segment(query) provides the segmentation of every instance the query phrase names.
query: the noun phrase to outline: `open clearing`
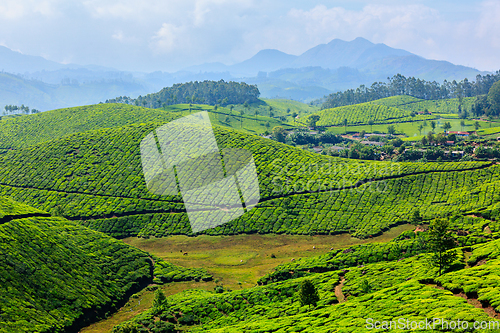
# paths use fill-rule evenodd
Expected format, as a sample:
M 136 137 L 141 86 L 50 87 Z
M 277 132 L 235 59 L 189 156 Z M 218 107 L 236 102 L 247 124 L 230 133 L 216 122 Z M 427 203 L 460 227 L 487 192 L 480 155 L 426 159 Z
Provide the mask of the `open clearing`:
M 251 287 L 255 285 L 257 280 L 278 265 L 287 262 L 294 258 L 316 256 L 326 253 L 332 248 L 336 249 L 357 244 L 389 241 L 405 231 L 415 229 L 412 225 L 407 224 L 393 228 L 379 236 L 363 240 L 354 238 L 347 234 L 307 236 L 295 235 L 256 234 L 228 236 L 212 236 L 202 235 L 197 237 L 179 236 L 146 239 L 134 237 L 126 238 L 124 242 L 153 254 L 177 265 L 187 267 L 205 268 L 214 276 L 214 280 L 233 290 Z M 145 311 L 151 307 L 155 292 L 144 289 L 137 294 L 138 298 L 131 298 L 127 304 L 109 318 L 84 328 L 81 333 L 110 333 L 113 327 Z M 213 290 L 216 284 L 214 281 L 206 282 L 179 282 L 167 284 L 160 287 L 167 296 L 189 289 L 198 289 Z M 277 258 L 272 258 L 272 253 Z
M 224 236 L 212 236 L 202 235 L 197 237 L 179 236 L 146 239 L 133 237 L 124 239 L 126 243 L 153 254 L 179 266 L 207 269 L 220 283 L 232 289 L 247 288 L 256 285 L 257 280 L 278 265 L 302 257 L 316 256 L 327 252 L 332 248 L 340 248 L 363 243 L 389 241 L 404 231 L 414 229 L 412 225 L 402 225 L 393 228 L 382 235 L 368 239 L 362 240 L 354 238 L 347 234 L 307 236 L 297 235 L 263 235 L 259 234 Z M 271 258 L 274 253 L 275 258 Z

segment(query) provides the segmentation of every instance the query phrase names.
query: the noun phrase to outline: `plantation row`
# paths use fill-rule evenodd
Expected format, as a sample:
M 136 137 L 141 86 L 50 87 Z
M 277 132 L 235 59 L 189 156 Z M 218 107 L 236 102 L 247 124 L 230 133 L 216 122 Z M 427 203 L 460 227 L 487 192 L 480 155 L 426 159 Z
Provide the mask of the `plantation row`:
M 151 263 L 146 254 L 123 243 L 60 218 L 46 218 L 41 217 L 16 220 L 0 225 L 0 247 L 2 254 L 0 258 L 0 304 L 2 304 L 0 314 L 0 333 L 21 332 L 64 332 L 67 327 L 78 327 L 87 322 L 92 320 L 119 306 L 126 295 L 138 290 L 151 279 L 150 272 Z
M 30 214 L 39 213 L 45 213 L 38 209 L 33 208 L 25 204 L 20 203 L 16 202 L 9 198 L 0 196 L 0 219 L 6 216 L 14 216 Z
M 409 221 L 414 210 L 418 208 L 425 220 L 440 216 L 460 215 L 466 212 L 490 208 L 500 200 L 500 170 L 498 165 L 478 170 L 429 173 L 368 183 L 352 189 L 289 196 L 263 201 L 256 207 L 234 221 L 203 232 L 213 235 L 248 233 L 327 234 L 347 232 L 356 237 L 365 237 L 379 233 L 386 228 Z M 80 219 L 83 224 L 97 230 L 105 232 L 116 237 L 123 237 L 135 235 L 160 237 L 172 234 L 191 234 L 191 229 L 186 214 L 182 212 L 182 204 L 164 201 L 118 198 L 104 198 L 91 195 L 72 194 L 44 190 L 24 189 L 7 186 L 0 186 L 0 194 L 10 196 L 19 201 L 34 205 L 46 211 L 51 211 L 59 205 L 62 215 Z M 199 214 L 208 213 L 199 210 Z
M 195 281 L 211 281 L 212 277 L 205 269 L 197 268 L 188 268 L 177 266 L 162 260 L 158 258 L 153 258 L 155 259 L 154 276 L 153 283 L 160 284 L 174 282 L 194 280 Z
M 121 332 L 121 327 L 149 328 L 154 332 L 161 332 L 160 326 L 170 326 L 165 323 L 180 324 L 180 326 L 207 325 L 212 328 L 217 326 L 221 327 L 230 324 L 235 324 L 242 320 L 251 321 L 265 319 L 269 320 L 285 316 L 290 316 L 305 312 L 305 308 L 301 306 L 296 297 L 298 287 L 302 279 L 295 279 L 278 284 L 260 287 L 255 287 L 239 291 L 219 294 L 198 290 L 190 290 L 168 297 L 168 305 L 161 309 L 152 309 L 136 317 L 129 323 L 115 327 L 113 332 Z M 327 274 L 318 275 L 313 278 L 314 283 L 319 286 L 319 293 L 322 298 L 318 305 L 323 308 L 339 302 L 333 292 L 335 286 L 339 280 L 338 272 L 332 272 Z M 161 318 L 155 323 L 154 316 Z
M 162 123 L 171 121 L 181 116 L 174 113 L 159 110 L 151 109 L 123 104 L 98 104 L 93 105 L 61 109 L 49 111 L 33 115 L 11 118 L 0 121 L 0 149 L 15 149 L 32 145 L 62 137 L 70 134 L 107 128 L 118 127 L 137 123 L 156 122 Z
M 449 114 L 456 114 L 460 113 L 459 107 L 460 103 L 459 98 L 435 100 L 421 100 L 415 99 L 414 101 L 410 101 L 406 98 L 402 99 L 397 96 L 369 102 L 378 105 L 392 106 L 405 111 L 418 113 L 427 110 L 432 113 Z M 476 100 L 476 97 L 467 97 L 462 99 L 461 111 L 467 110 L 470 116 L 472 116 L 471 110 L 473 105 Z
M 433 119 L 436 117 L 430 115 L 415 115 L 412 117 L 410 111 L 400 109 L 383 105 L 377 105 L 370 103 L 359 104 L 339 107 L 331 109 L 326 109 L 313 114 L 320 116 L 317 126 L 338 126 L 347 125 L 368 124 L 371 120 L 374 124 L 387 123 L 393 123 L 420 120 Z
M 7 153 L 0 156 L 0 184 L 20 187 L 80 194 L 88 194 L 127 199 L 152 199 L 168 202 L 163 205 L 163 209 L 179 209 L 177 204 L 182 202 L 181 196 L 157 196 L 148 191 L 144 180 L 140 152 L 140 141 L 158 126 L 153 124 L 122 127 L 76 134 L 49 142 Z M 451 163 L 401 163 L 357 161 L 329 157 L 307 152 L 276 142 L 222 128 L 216 127 L 215 134 L 220 148 L 243 148 L 251 151 L 257 167 L 262 198 L 303 192 L 334 189 L 353 185 L 362 180 L 437 170 L 460 170 L 477 167 L 485 164 L 471 162 Z M 68 216 L 97 216 L 101 214 L 102 202 L 115 200 L 101 197 L 92 203 L 69 202 L 65 203 L 78 209 L 84 213 L 72 213 L 70 209 L 66 209 Z M 127 211 L 143 212 L 146 208 L 142 205 L 136 208 L 129 207 Z M 92 206 L 95 211 L 87 211 L 86 204 Z M 52 201 L 53 206 L 60 205 L 58 201 Z
M 373 263 L 391 261 L 395 261 L 404 258 L 408 258 L 416 255 L 425 252 L 425 240 L 421 237 L 416 237 L 412 230 L 403 234 L 401 239 L 396 239 L 391 242 L 377 244 L 377 243 L 358 245 L 352 246 L 348 248 L 333 250 L 323 255 L 309 258 L 301 258 L 296 261 L 279 265 L 271 272 L 259 279 L 258 284 L 265 285 L 276 282 L 286 280 L 300 276 L 310 275 L 316 272 L 321 272 L 332 271 Z

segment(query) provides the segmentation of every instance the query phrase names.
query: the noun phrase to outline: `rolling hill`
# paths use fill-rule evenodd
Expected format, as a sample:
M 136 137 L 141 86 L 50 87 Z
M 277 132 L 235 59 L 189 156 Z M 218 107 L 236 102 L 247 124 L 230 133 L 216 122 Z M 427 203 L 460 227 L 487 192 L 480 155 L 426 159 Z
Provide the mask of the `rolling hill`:
M 408 221 L 413 209 L 420 209 L 427 218 L 484 209 L 496 203 L 499 172 L 498 166 L 487 163 L 464 162 L 460 163 L 397 163 L 348 160 L 314 154 L 273 141 L 221 127 L 214 127 L 215 135 L 220 148 L 244 148 L 251 151 L 255 160 L 260 186 L 261 199 L 258 206 L 240 218 L 217 228 L 204 231 L 209 234 L 262 233 L 320 234 L 348 232 L 359 237 L 377 234 L 386 228 Z M 143 137 L 162 123 L 148 123 L 76 133 L 15 150 L 10 150 L 0 156 L 0 193 L 12 197 L 16 200 L 47 211 L 62 211 L 63 216 L 95 229 L 117 237 L 144 235 L 192 234 L 181 197 L 157 196 L 148 192 L 142 174 L 139 144 Z M 35 130 L 26 121 L 25 134 L 15 138 L 22 143 Z M 64 115 L 90 112 L 86 108 L 56 111 Z M 39 131 L 39 137 L 44 141 L 48 136 Z M 443 192 L 442 188 L 454 188 L 454 192 Z M 60 119 L 63 123 L 68 119 L 61 115 Z

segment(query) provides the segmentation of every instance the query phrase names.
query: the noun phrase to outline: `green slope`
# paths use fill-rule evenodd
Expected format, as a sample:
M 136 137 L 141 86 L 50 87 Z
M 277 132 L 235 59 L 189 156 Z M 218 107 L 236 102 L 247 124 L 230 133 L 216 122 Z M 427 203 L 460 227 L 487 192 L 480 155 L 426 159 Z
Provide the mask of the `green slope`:
M 377 105 L 382 105 L 390 107 L 395 107 L 399 109 L 411 112 L 424 112 L 426 109 L 432 113 L 445 114 L 457 114 L 460 101 L 458 98 L 434 100 L 424 100 L 409 96 L 396 96 L 385 98 L 370 102 L 369 103 Z M 470 116 L 472 116 L 470 112 L 471 108 L 477 97 L 469 97 L 463 98 L 462 105 L 462 110 L 466 109 Z
M 411 111 L 381 104 L 379 105 L 368 102 L 369 103 L 364 103 L 327 109 L 312 113 L 320 117 L 317 123 L 318 126 L 340 126 L 344 125 L 344 120 L 347 120 L 347 125 L 352 125 L 367 124 L 370 120 L 377 124 L 383 123 L 383 124 L 412 121 L 417 120 L 432 119 L 436 117 L 428 115 L 419 115 L 411 116 Z
M 253 232 L 307 234 L 348 232 L 360 237 L 379 233 L 385 228 L 407 221 L 411 211 L 417 208 L 427 212 L 427 218 L 488 207 L 497 201 L 498 167 L 485 163 L 397 163 L 348 160 L 315 154 L 269 140 L 216 126 L 215 133 L 220 147 L 246 148 L 252 152 L 257 166 L 261 197 L 260 204 L 237 220 L 206 232 L 216 234 L 249 233 Z M 65 217 L 81 221 L 85 225 L 115 236 L 146 235 L 191 234 L 181 197 L 159 197 L 148 192 L 143 179 L 139 145 L 141 140 L 159 125 L 146 124 L 79 133 L 35 146 L 7 152 L 0 157 L 0 194 L 11 196 L 17 200 L 48 211 L 61 210 Z M 485 193 L 476 194 L 475 186 L 484 188 Z M 453 192 L 442 191 L 451 187 L 455 188 Z
M 168 106 L 164 109 L 151 109 L 125 104 L 112 103 L 114 104 L 102 104 L 60 109 L 44 112 L 37 114 L 14 117 L 4 117 L 0 122 L 0 150 L 16 149 L 51 140 L 71 134 L 93 130 L 117 127 L 134 124 L 153 122 L 164 123 L 197 112 L 205 110 L 209 112 L 211 120 L 213 124 L 237 129 L 244 132 L 257 134 L 272 130 L 274 126 L 284 125 L 281 120 L 264 115 L 264 111 L 252 106 L 247 109 L 242 106 L 231 111 L 229 108 L 219 107 L 215 111 L 214 106 L 191 104 L 180 104 Z M 255 110 L 260 113 L 255 117 Z M 284 107 L 277 107 L 278 111 Z
M 28 210 L 24 205 L 5 198 L 0 198 L 2 210 L 14 216 L 13 220 L 0 224 L 0 323 L 0 332 L 10 333 L 19 332 L 61 332 L 70 327 L 74 329 L 99 317 L 118 306 L 126 296 L 138 289 L 150 280 L 152 264 L 146 253 L 100 233 L 85 228 L 62 218 L 50 217 L 39 217 L 19 218 L 26 214 L 36 214 L 41 212 L 35 209 Z
M 142 123 L 154 121 L 159 122 L 167 122 L 182 116 L 156 109 L 150 109 L 122 104 L 99 104 L 54 110 L 31 115 L 27 115 L 19 117 L 9 118 L 0 121 L 0 149 L 15 149 L 55 139 L 69 134 L 83 132 L 92 130 L 122 126 L 137 123 Z
M 338 251 L 344 255 L 345 269 L 321 273 L 316 273 L 311 269 L 308 277 L 317 288 L 320 300 L 315 308 L 300 305 L 298 294 L 299 284 L 305 277 L 297 277 L 263 286 L 219 294 L 203 291 L 188 291 L 168 298 L 169 308 L 157 312 L 149 311 L 114 329 L 115 333 L 126 332 L 121 327 L 149 328 L 150 333 L 169 322 L 174 323 L 177 328 L 191 332 L 366 332 L 374 330 L 368 328 L 369 318 L 379 321 L 415 321 L 439 319 L 449 321 L 467 321 L 472 329 L 474 321 L 492 323 L 500 309 L 500 279 L 498 275 L 499 255 L 498 247 L 499 241 L 492 241 L 469 248 L 459 248 L 455 269 L 438 277 L 436 269 L 428 267 L 427 254 L 416 255 L 405 252 L 407 240 L 399 239 L 382 246 L 386 253 L 394 256 L 391 262 L 377 262 L 380 258 L 359 262 L 359 246 Z M 474 267 L 465 267 L 465 255 L 464 251 L 471 251 L 471 257 L 467 262 Z M 422 328 L 423 332 L 441 331 L 441 325 L 431 329 Z M 474 332 L 493 332 L 494 330 L 470 329 Z M 482 258 L 488 258 L 486 263 L 474 266 Z M 400 327 L 396 332 L 406 331 Z
M 178 267 L 156 258 L 152 259 L 148 254 L 113 238 L 84 227 L 60 217 L 51 217 L 41 211 L 19 203 L 5 197 L 0 197 L 0 211 L 2 215 L 9 215 L 8 221 L 0 220 L 0 333 L 37 332 L 76 332 L 80 328 L 108 315 L 126 302 L 129 296 L 153 281 L 159 283 L 194 280 L 210 280 L 211 276 L 203 269 L 191 269 Z

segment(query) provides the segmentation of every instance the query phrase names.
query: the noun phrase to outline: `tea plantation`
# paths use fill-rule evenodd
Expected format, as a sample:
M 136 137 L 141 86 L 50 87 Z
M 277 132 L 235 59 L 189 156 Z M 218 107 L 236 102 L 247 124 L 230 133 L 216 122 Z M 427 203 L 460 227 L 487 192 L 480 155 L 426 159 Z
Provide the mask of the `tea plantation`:
M 436 317 L 435 326 L 419 328 L 425 332 L 450 331 L 442 326 L 446 322 L 467 322 L 468 331 L 494 332 L 495 311 L 500 311 L 499 295 L 498 258 L 498 240 L 454 250 L 460 252 L 453 269 L 438 277 L 437 271 L 429 265 L 428 254 L 416 254 L 414 244 L 424 237 L 410 232 L 385 245 L 349 248 L 326 255 L 346 265 L 342 270 L 332 264 L 331 271 L 319 273 L 310 268 L 307 277 L 292 276 L 288 279 L 240 291 L 228 291 L 221 294 L 204 291 L 191 291 L 168 297 L 162 308 L 154 308 L 126 323 L 116 326 L 112 332 L 124 332 L 128 329 L 149 332 L 172 332 L 178 330 L 193 332 L 366 332 L 373 330 L 369 325 L 375 321 L 406 325 L 428 319 L 432 325 Z M 313 309 L 301 304 L 298 297 L 299 285 L 305 279 L 309 279 L 316 287 L 320 300 Z M 474 258 L 488 256 L 489 260 L 484 264 L 473 267 L 465 267 L 464 256 L 469 250 Z M 358 254 L 369 252 L 375 254 L 385 252 L 394 255 L 389 262 L 379 257 L 371 261 L 367 255 L 363 260 Z M 393 326 L 396 332 L 406 331 L 413 327 Z M 474 329 L 474 322 L 485 326 L 481 329 Z M 288 267 L 289 273 L 293 273 L 294 268 Z M 310 261 L 323 261 L 319 257 Z M 353 261 L 349 257 L 358 259 Z
M 252 151 L 259 177 L 261 200 L 257 207 L 236 220 L 205 232 L 211 234 L 266 233 L 315 234 L 332 234 L 344 232 L 360 237 L 377 234 L 386 228 L 408 221 L 409 215 L 415 208 L 427 211 L 425 218 L 482 209 L 497 202 L 498 167 L 487 162 L 423 163 L 398 163 L 349 160 L 319 155 L 269 140 L 221 127 L 214 127 L 219 147 L 244 148 Z M 20 202 L 79 221 L 84 225 L 116 237 L 143 235 L 165 236 L 171 234 L 192 234 L 181 196 L 157 196 L 148 191 L 143 177 L 139 146 L 142 139 L 160 124 L 150 123 L 77 133 L 30 147 L 9 151 L 0 156 L 0 194 L 9 196 Z

